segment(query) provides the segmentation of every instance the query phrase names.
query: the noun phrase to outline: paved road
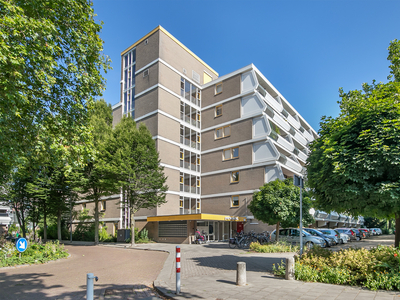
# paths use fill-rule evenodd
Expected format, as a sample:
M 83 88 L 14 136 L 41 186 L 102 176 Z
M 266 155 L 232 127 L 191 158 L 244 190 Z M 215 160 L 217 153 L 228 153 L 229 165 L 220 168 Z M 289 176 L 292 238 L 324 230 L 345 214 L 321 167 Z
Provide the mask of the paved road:
M 71 255 L 69 258 L 41 265 L 24 266 L 15 268 L 0 268 L 0 300 L 35 300 L 54 299 L 73 300 L 86 298 L 86 273 L 93 273 L 100 278 L 95 285 L 95 295 L 98 297 L 106 292 L 113 299 L 124 299 L 123 291 L 130 291 L 130 294 L 136 293 L 136 299 L 154 295 L 150 288 L 163 266 L 168 254 L 164 252 L 101 246 L 83 246 L 67 245 L 66 247 Z

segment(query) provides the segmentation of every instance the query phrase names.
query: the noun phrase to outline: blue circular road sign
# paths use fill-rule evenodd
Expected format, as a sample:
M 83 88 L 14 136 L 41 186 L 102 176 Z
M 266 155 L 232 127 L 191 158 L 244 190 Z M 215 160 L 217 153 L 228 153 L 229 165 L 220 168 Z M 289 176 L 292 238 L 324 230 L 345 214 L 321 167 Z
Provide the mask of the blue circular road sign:
M 19 238 L 16 242 L 16 249 L 20 252 L 24 252 L 27 248 L 28 247 L 28 243 L 26 239 L 27 238 Z

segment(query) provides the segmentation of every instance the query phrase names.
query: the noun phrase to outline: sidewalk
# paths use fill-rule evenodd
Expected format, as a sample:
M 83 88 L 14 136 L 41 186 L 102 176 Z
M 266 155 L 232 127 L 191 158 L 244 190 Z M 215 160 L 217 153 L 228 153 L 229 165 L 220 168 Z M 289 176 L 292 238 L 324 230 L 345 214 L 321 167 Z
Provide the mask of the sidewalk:
M 175 257 L 175 245 L 157 243 L 155 244 L 138 245 L 137 249 L 143 249 L 163 251 L 168 251 L 169 255 L 160 274 L 154 282 L 155 288 L 162 294 L 169 298 L 181 300 L 186 299 L 211 299 L 215 300 L 252 299 L 267 299 L 271 300 L 286 299 L 302 299 L 347 300 L 351 299 L 360 300 L 389 300 L 400 299 L 400 292 L 381 291 L 375 292 L 363 288 L 319 283 L 309 283 L 298 281 L 289 281 L 272 276 L 272 264 L 278 263 L 293 254 L 256 254 L 238 249 L 230 249 L 227 243 L 212 243 L 201 245 L 181 245 L 181 295 L 175 295 L 176 288 Z M 247 286 L 236 286 L 236 264 L 240 261 L 246 262 L 247 276 Z

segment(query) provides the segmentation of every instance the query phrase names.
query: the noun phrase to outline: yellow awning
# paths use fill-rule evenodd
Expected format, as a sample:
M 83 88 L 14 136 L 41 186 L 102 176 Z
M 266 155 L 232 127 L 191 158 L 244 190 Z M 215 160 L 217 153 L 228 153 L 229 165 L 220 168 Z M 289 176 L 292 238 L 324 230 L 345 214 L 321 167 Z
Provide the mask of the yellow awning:
M 196 220 L 220 221 L 229 221 L 242 222 L 246 221 L 246 217 L 231 216 L 227 215 L 207 214 L 199 213 L 201 214 L 195 214 L 175 215 L 155 216 L 151 217 L 147 217 L 147 221 L 149 222 L 160 221 L 175 221 Z

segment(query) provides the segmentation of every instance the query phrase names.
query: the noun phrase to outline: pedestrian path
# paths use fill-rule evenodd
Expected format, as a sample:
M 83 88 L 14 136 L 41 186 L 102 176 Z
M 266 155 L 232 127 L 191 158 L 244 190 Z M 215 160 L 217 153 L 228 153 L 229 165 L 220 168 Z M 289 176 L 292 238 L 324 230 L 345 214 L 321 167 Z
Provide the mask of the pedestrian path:
M 319 283 L 308 283 L 294 280 L 290 281 L 275 277 L 272 273 L 272 265 L 281 261 L 294 254 L 255 254 L 241 249 L 230 249 L 227 243 L 212 243 L 200 245 L 180 245 L 181 249 L 181 294 L 176 296 L 175 265 L 175 245 L 157 243 L 137 246 L 138 249 L 143 249 L 163 251 L 168 251 L 169 255 L 162 270 L 154 283 L 154 287 L 160 292 L 170 298 L 179 300 L 186 299 L 238 300 L 247 299 L 292 300 L 296 299 L 341 300 L 389 300 L 400 299 L 400 292 L 376 291 L 371 291 L 363 288 Z M 247 286 L 236 286 L 236 266 L 239 261 L 246 261 L 247 277 Z

